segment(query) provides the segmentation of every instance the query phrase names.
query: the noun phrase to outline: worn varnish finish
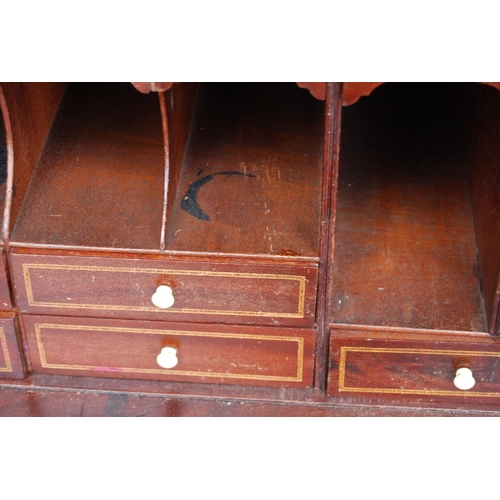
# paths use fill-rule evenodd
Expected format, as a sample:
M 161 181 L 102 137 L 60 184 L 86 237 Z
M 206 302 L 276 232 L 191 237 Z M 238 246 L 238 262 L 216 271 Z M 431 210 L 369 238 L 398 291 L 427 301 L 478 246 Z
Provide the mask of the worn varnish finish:
M 423 404 L 427 401 L 437 402 L 444 401 L 460 406 L 480 404 L 498 406 L 500 399 L 500 374 L 497 369 L 500 362 L 500 345 L 475 344 L 474 342 L 462 343 L 440 342 L 438 338 L 433 342 L 405 342 L 397 341 L 332 339 L 330 354 L 330 368 L 329 395 L 360 402 L 369 400 L 381 402 L 387 400 L 391 405 L 395 401 L 407 402 L 412 400 Z M 470 390 L 461 390 L 456 388 L 453 383 L 457 370 L 463 367 L 471 369 L 476 383 Z
M 495 85 L 396 85 L 373 83 L 320 84 L 301 84 L 322 102 L 294 84 L 152 84 L 125 84 L 67 85 L 50 84 L 2 85 L 10 172 L 5 192 L 4 245 L 15 309 L 4 318 L 8 325 L 0 366 L 7 366 L 6 354 L 20 364 L 16 376 L 23 376 L 19 345 L 27 355 L 28 378 L 18 381 L 0 376 L 0 391 L 14 406 L 0 404 L 3 414 L 57 414 L 53 405 L 62 404 L 71 415 L 363 415 L 498 414 L 496 364 L 500 348 L 492 334 L 498 333 L 500 292 L 498 131 L 499 95 Z M 450 386 L 459 363 L 471 363 L 478 385 L 468 396 Z M 175 303 L 170 310 L 159 311 L 151 305 L 151 295 L 159 284 L 173 288 Z M 155 357 L 166 346 L 178 348 L 179 365 L 172 369 L 159 368 Z M 71 403 L 67 391 L 79 402 Z
M 317 271 L 316 266 L 309 264 L 299 266 L 284 263 L 280 265 L 259 265 L 254 262 L 238 263 L 216 263 L 207 260 L 189 261 L 170 258 L 153 259 L 58 256 L 45 254 L 37 255 L 14 253 L 11 258 L 15 279 L 15 292 L 19 309 L 24 312 L 81 316 L 79 315 L 155 320 L 223 322 L 227 323 L 308 326 L 314 326 Z M 165 309 L 156 308 L 150 299 L 160 285 L 169 286 L 172 290 L 175 301 L 172 307 Z
M 473 213 L 462 131 L 456 125 L 456 104 L 450 100 L 450 89 L 441 88 L 447 95 L 440 95 L 439 87 L 431 86 L 425 94 L 419 84 L 412 88 L 385 85 L 374 95 L 343 111 L 334 267 L 332 272 L 333 290 L 331 299 L 330 322 L 335 323 L 472 331 L 488 331 L 488 323 L 484 308 Z
M 330 229 L 335 227 L 336 213 L 336 205 L 340 142 L 340 133 L 342 110 L 342 83 L 329 83 L 326 89 L 327 93 L 325 107 L 325 128 L 324 167 L 322 189 L 322 213 L 320 247 L 320 258 L 316 316 L 319 328 L 316 345 L 316 368 L 315 375 L 316 387 L 325 390 L 327 374 L 323 367 L 327 365 L 328 349 L 328 316 L 331 288 L 329 281 L 333 259 L 335 241 Z
M 167 245 L 167 249 L 177 251 L 283 256 L 302 256 L 317 259 L 319 255 L 319 232 L 323 151 L 323 104 L 302 91 L 293 84 L 284 85 L 204 84 L 201 88 L 182 171 Z M 197 203 L 211 220 L 203 220 L 181 208 L 181 203 L 186 196 L 195 196 L 189 187 L 210 175 L 214 175 L 197 192 Z
M 4 239 L 8 238 L 16 221 L 34 169 L 46 140 L 63 94 L 65 89 L 65 83 L 1 83 L 4 100 L 4 120 L 7 138 L 9 169 L 7 200 L 7 210 L 10 215 L 10 219 L 4 222 Z
M 34 371 L 38 373 L 142 379 L 189 381 L 246 385 L 267 385 L 281 387 L 307 387 L 311 385 L 312 379 L 314 332 L 300 329 L 273 329 L 208 325 L 190 325 L 173 323 L 62 318 L 58 317 L 25 315 L 24 319 Z M 159 366 L 156 358 L 166 346 L 177 350 L 178 365 L 168 369 Z
M 0 415 L 11 417 L 35 417 L 39 416 L 50 417 L 390 417 L 461 417 L 466 416 L 495 417 L 499 414 L 489 411 L 468 411 L 425 409 L 394 407 L 343 405 L 324 405 L 299 403 L 286 405 L 276 402 L 261 402 L 244 400 L 188 398 L 164 396 L 151 396 L 122 393 L 106 393 L 76 390 L 57 391 L 32 387 L 23 389 L 0 386 Z
M 12 237 L 12 243 L 58 246 L 120 248 L 159 251 L 163 202 L 164 154 L 160 108 L 157 95 L 141 95 L 128 84 L 73 84 L 68 87 L 33 177 Z

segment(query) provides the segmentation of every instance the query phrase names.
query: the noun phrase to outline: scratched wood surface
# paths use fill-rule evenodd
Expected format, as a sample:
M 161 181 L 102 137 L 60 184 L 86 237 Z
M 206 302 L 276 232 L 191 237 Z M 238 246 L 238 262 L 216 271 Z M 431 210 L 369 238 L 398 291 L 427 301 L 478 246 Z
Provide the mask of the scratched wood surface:
M 244 400 L 210 399 L 139 395 L 126 393 L 102 393 L 89 391 L 55 390 L 36 388 L 16 388 L 0 386 L 0 416 L 5 417 L 381 417 L 385 416 L 404 417 L 462 417 L 466 416 L 489 417 L 498 417 L 500 413 L 493 411 L 464 411 L 444 409 L 386 408 L 378 406 L 293 404 L 287 405 L 277 402 L 260 402 Z
M 337 339 L 332 336 L 330 354 L 329 394 L 339 401 L 346 400 L 352 402 L 393 405 L 398 403 L 403 404 L 413 401 L 424 405 L 428 403 L 444 403 L 457 407 L 481 405 L 496 408 L 500 407 L 500 355 L 499 344 L 491 342 L 487 345 L 470 342 L 442 342 L 437 335 L 435 341 L 427 342 L 389 341 L 374 339 Z M 466 391 L 457 389 L 454 384 L 457 368 L 468 367 L 472 372 L 476 384 L 471 389 Z M 370 337 L 369 333 L 365 331 L 366 337 Z
M 25 315 L 24 320 L 33 368 L 36 373 L 115 378 L 185 381 L 192 382 L 283 387 L 309 387 L 312 382 L 314 330 L 212 325 L 94 319 Z M 176 349 L 178 364 L 170 369 L 161 368 L 157 361 L 157 357 L 165 346 Z
M 169 250 L 240 254 L 253 254 L 318 257 L 322 182 L 324 104 L 293 84 L 202 84 L 182 172 L 167 245 Z
M 315 323 L 317 268 L 315 264 L 282 262 L 278 265 L 261 264 L 250 261 L 221 262 L 205 259 L 181 259 L 163 255 L 121 258 L 43 254 L 33 255 L 11 251 L 11 265 L 17 308 L 23 312 L 57 315 L 112 317 L 193 322 L 311 326 Z M 175 301 L 172 307 L 165 309 L 156 308 L 150 299 L 160 284 L 171 287 Z

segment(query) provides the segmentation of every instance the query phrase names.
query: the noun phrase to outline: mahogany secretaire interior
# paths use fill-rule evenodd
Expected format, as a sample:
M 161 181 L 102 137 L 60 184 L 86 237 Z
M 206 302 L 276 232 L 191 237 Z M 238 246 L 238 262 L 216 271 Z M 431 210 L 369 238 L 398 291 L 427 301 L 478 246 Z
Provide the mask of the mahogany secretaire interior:
M 279 404 L 279 415 L 298 410 L 363 413 L 403 408 L 417 415 L 432 411 L 456 411 L 464 415 L 500 411 L 500 338 L 500 83 L 188 83 L 154 84 L 104 83 L 1 83 L 0 196 L 2 224 L 0 280 L 0 385 L 29 390 L 61 389 L 177 396 L 192 402 L 223 400 Z

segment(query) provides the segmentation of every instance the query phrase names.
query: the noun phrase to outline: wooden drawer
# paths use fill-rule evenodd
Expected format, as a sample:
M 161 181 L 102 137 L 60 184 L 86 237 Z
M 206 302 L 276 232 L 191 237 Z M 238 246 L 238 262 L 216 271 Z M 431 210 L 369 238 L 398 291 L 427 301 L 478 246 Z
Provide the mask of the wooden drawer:
M 20 309 L 25 312 L 61 315 L 91 316 L 180 321 L 194 321 L 302 326 L 312 326 L 314 322 L 317 269 L 313 264 L 285 265 L 228 264 L 224 263 L 181 261 L 167 257 L 161 258 L 136 259 L 13 254 L 12 261 L 15 291 Z M 175 301 L 172 307 L 161 310 L 153 305 L 151 298 L 160 284 L 171 287 Z
M 4 253 L 3 249 L 0 249 L 0 310 L 7 311 L 13 310 L 12 309 L 8 281 L 5 268 L 5 264 Z
M 469 401 L 479 403 L 481 398 L 485 404 L 498 404 L 500 395 L 500 346 L 492 343 L 481 344 L 424 342 L 407 342 L 374 340 L 370 341 L 343 339 L 332 339 L 330 355 L 329 395 L 345 398 L 408 399 L 447 401 L 457 400 L 461 402 Z M 457 370 L 462 367 L 470 368 L 476 385 L 467 390 L 461 390 L 455 387 L 454 382 Z
M 18 342 L 15 325 L 14 313 L 0 313 L 2 315 L 0 318 L 0 378 L 13 378 L 17 379 L 24 378 L 25 373 Z
M 24 320 L 33 368 L 36 373 L 60 374 L 101 377 L 201 382 L 249 385 L 308 387 L 312 382 L 314 337 L 314 330 L 252 327 L 233 327 L 218 325 L 191 325 L 156 322 L 50 317 L 25 315 Z M 162 368 L 158 363 L 157 357 L 165 347 L 176 349 L 177 364 L 170 368 Z

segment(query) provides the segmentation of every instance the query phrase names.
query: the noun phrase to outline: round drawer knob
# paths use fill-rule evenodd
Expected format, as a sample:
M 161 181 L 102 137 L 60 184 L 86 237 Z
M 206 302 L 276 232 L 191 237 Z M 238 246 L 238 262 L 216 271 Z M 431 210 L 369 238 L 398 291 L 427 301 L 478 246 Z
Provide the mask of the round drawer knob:
M 456 375 L 454 379 L 454 383 L 455 387 L 461 390 L 468 390 L 472 388 L 475 384 L 475 380 L 473 376 L 472 371 L 468 368 L 463 367 L 456 370 Z
M 174 303 L 174 298 L 172 293 L 172 289 L 168 286 L 164 285 L 160 285 L 152 296 L 152 301 L 155 306 L 162 309 L 166 309 L 171 307 Z
M 178 364 L 177 351 L 175 348 L 169 347 L 164 347 L 160 353 L 157 357 L 157 362 L 160 367 L 168 369 L 174 367 Z

